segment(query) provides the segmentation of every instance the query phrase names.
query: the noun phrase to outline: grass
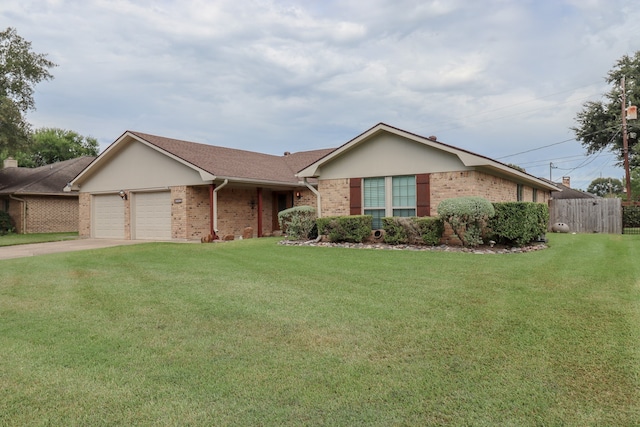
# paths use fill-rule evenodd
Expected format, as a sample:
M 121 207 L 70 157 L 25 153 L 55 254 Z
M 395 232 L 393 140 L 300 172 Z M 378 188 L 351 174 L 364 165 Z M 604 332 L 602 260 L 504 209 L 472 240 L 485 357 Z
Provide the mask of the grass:
M 0 261 L 0 425 L 332 425 L 575 426 L 640 426 L 640 235 L 550 235 L 550 249 L 524 254 L 495 255 L 279 246 L 273 238 L 205 245 L 156 243 Z
M 64 233 L 45 233 L 23 234 L 14 234 L 12 233 L 4 235 L 0 235 L 0 246 L 9 246 L 26 244 L 50 242 L 56 241 L 78 239 L 78 232 L 66 232 Z

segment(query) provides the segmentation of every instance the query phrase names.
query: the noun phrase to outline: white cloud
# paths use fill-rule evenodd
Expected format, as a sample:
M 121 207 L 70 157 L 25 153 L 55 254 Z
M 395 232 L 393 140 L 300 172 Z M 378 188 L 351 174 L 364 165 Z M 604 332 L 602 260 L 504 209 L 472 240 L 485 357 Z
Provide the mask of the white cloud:
M 60 66 L 53 71 L 56 79 L 37 85 L 37 111 L 29 116 L 34 125 L 63 127 L 97 137 L 104 146 L 129 129 L 273 153 L 339 145 L 380 121 L 428 135 L 436 133 L 442 141 L 496 157 L 570 138 L 573 119 L 583 102 L 607 90 L 602 79 L 618 58 L 638 50 L 640 12 L 632 0 L 595 1 L 571 0 L 528 2 L 513 0 L 464 1 L 378 0 L 327 0 L 322 2 L 265 0 L 161 0 L 4 0 L 0 6 L 0 17 Z M 530 153 L 528 160 L 583 153 L 578 143 Z

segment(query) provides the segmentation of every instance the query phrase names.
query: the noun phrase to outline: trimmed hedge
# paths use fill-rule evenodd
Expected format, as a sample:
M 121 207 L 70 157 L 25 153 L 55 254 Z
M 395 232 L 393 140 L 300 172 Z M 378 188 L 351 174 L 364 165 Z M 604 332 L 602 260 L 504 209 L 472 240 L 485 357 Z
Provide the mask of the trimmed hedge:
M 549 210 L 546 204 L 530 202 L 506 202 L 504 203 L 492 203 L 496 214 L 489 221 L 488 226 L 491 230 L 492 238 L 499 243 L 518 246 L 522 246 L 536 240 L 540 237 L 545 235 L 549 220 Z
M 351 242 L 360 243 L 370 236 L 372 231 L 372 216 L 368 215 L 356 215 L 352 216 L 342 216 L 318 218 L 316 222 L 319 235 L 327 235 L 332 242 Z
M 433 246 L 439 243 L 444 231 L 444 223 L 440 218 L 434 217 L 384 217 L 382 220 L 385 233 L 384 242 L 388 244 L 427 244 Z
M 278 213 L 278 221 L 281 229 L 291 240 L 308 240 L 317 237 L 316 216 L 316 212 L 315 208 L 308 206 L 300 206 L 283 210 Z
M 636 228 L 640 227 L 640 206 L 622 206 L 623 216 L 623 227 L 628 228 Z
M 444 232 L 444 221 L 439 217 L 421 217 L 416 220 L 418 224 L 422 238 L 422 239 L 425 244 L 434 246 L 439 244 Z
M 489 218 L 493 217 L 495 213 L 493 205 L 487 200 L 481 197 L 459 197 L 443 200 L 438 206 L 438 213 L 443 220 L 449 223 L 455 235 L 459 238 L 463 245 L 472 247 L 477 246 L 483 243 L 483 236 L 485 227 Z

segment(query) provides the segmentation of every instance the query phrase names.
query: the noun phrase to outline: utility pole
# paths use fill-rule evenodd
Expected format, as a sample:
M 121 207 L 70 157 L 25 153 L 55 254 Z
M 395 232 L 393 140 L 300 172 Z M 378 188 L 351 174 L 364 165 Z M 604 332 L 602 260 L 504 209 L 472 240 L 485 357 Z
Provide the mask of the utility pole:
M 631 188 L 631 184 L 629 167 L 628 138 L 627 120 L 626 95 L 626 89 L 625 76 L 622 76 L 621 80 L 622 100 L 622 127 L 623 149 L 625 176 L 626 185 L 627 201 L 632 201 Z

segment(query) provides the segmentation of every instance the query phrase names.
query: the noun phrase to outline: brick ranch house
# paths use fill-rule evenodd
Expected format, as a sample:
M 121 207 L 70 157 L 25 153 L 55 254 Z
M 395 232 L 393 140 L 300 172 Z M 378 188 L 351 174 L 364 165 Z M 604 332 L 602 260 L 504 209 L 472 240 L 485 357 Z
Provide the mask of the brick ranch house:
M 17 161 L 11 158 L 4 160 L 3 168 L 0 172 L 0 210 L 8 212 L 15 224 L 15 233 L 77 232 L 79 223 L 78 192 L 65 192 L 64 188 L 71 180 L 96 158 L 85 156 L 36 168 L 19 167 Z
M 381 216 L 435 216 L 438 203 L 446 198 L 471 195 L 482 196 L 493 202 L 522 200 L 547 203 L 555 186 L 494 160 L 380 123 L 338 148 L 285 154 L 278 156 L 183 141 L 130 131 L 124 133 L 71 182 L 71 188 L 80 192 L 80 235 L 85 237 L 172 240 L 192 240 L 216 233 L 220 238 L 241 236 L 249 230 L 257 237 L 268 236 L 278 232 L 277 212 L 293 206 L 310 205 L 316 207 L 319 216 L 372 214 L 376 227 Z

